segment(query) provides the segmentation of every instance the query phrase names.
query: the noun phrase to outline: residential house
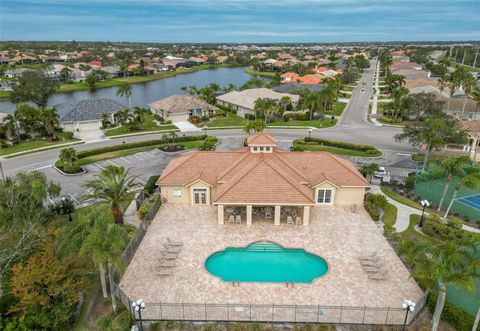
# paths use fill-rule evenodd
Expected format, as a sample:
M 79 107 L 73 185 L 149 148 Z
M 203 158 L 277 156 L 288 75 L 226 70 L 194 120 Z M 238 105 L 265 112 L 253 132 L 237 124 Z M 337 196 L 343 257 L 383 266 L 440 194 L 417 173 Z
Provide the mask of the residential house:
M 287 73 L 283 73 L 280 77 L 281 77 L 281 83 L 283 84 L 287 84 L 293 82 L 297 82 L 299 76 L 297 73 L 293 72 L 285 72 Z
M 201 117 L 211 115 L 217 110 L 215 107 L 196 97 L 189 95 L 174 95 L 155 101 L 149 104 L 150 109 L 154 113 L 162 116 L 166 120 L 170 120 L 174 122 L 188 121 L 191 116 L 196 116 Z
M 319 84 L 323 81 L 324 78 L 325 77 L 319 74 L 308 74 L 298 78 L 297 81 L 302 84 L 310 85 L 314 85 Z
M 60 118 L 60 126 L 66 131 L 85 131 L 98 130 L 102 128 L 102 120 L 105 115 L 104 114 L 108 115 L 110 122 L 114 123 L 114 114 L 119 111 L 126 109 L 128 107 L 114 100 L 108 99 L 89 99 L 80 101 L 61 104 L 54 106 L 58 113 Z
M 247 147 L 228 152 L 196 152 L 176 158 L 169 163 L 157 182 L 163 197 L 171 204 L 182 204 L 195 206 L 208 205 L 216 206 L 218 213 L 217 222 L 224 225 L 229 208 L 233 207 L 243 209 L 247 226 L 251 225 L 257 211 L 260 207 L 269 209 L 272 223 L 279 226 L 283 211 L 294 209 L 304 226 L 309 226 L 311 208 L 334 208 L 338 206 L 363 206 L 364 193 L 370 185 L 350 161 L 325 152 L 292 152 L 279 148 L 274 137 L 262 132 L 247 137 Z
M 226 62 L 229 58 L 229 56 L 218 56 L 214 59 L 216 59 L 216 63 L 218 64 L 222 64 Z
M 241 91 L 234 91 L 221 95 L 216 98 L 218 104 L 229 107 L 237 111 L 237 115 L 245 117 L 245 114 L 254 114 L 254 108 L 256 99 L 265 98 L 276 100 L 279 102 L 282 98 L 286 96 L 290 98 L 292 104 L 295 105 L 299 102 L 299 95 L 293 95 L 285 93 L 279 93 L 267 88 L 255 88 L 253 89 L 248 89 Z

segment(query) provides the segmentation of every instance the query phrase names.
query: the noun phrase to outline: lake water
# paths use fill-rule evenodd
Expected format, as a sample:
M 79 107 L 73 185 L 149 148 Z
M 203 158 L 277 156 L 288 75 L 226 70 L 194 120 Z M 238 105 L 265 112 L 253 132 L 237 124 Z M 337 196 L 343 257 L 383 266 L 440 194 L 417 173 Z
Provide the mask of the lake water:
M 223 87 L 231 83 L 238 86 L 242 85 L 253 77 L 245 72 L 246 67 L 235 67 L 233 68 L 221 68 L 199 71 L 188 74 L 183 74 L 172 77 L 139 84 L 132 84 L 132 94 L 131 98 L 132 106 L 138 106 L 145 107 L 153 101 L 176 94 L 184 94 L 180 87 L 193 85 L 198 87 L 202 87 L 211 83 L 216 83 Z M 113 99 L 128 105 L 126 97 L 120 97 L 116 96 L 117 87 L 103 88 L 93 92 L 86 90 L 67 93 L 57 93 L 51 96 L 48 101 L 48 106 L 54 106 L 62 103 L 87 99 L 99 99 L 104 98 Z M 16 107 L 6 99 L 0 101 L 0 112 L 7 113 L 12 113 Z

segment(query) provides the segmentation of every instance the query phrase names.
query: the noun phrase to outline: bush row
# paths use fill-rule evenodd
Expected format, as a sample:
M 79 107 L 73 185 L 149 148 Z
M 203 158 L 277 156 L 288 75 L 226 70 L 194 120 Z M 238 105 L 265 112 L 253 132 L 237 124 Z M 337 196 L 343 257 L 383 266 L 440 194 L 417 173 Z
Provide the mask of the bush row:
M 117 145 L 112 146 L 104 147 L 83 151 L 77 153 L 78 158 L 83 158 L 89 156 L 111 152 L 116 151 L 135 148 L 154 145 L 170 143 L 172 139 L 160 139 L 156 140 L 151 140 L 133 143 L 128 143 Z M 197 141 L 203 140 L 208 136 L 204 135 L 196 135 L 194 136 L 184 136 L 175 138 L 175 142 Z
M 319 144 L 322 145 L 340 148 L 353 150 L 365 152 L 375 154 L 377 150 L 376 149 L 376 148 L 370 145 L 364 145 L 356 144 L 345 142 L 335 141 L 318 138 L 312 137 L 305 137 L 304 140 L 306 142 L 314 142 Z
M 475 233 L 468 232 L 461 229 L 462 224 L 458 221 L 450 220 L 446 223 L 436 214 L 430 214 L 424 219 L 422 231 L 427 235 L 437 239 L 444 240 L 454 240 L 457 242 L 465 243 L 469 243 L 480 240 L 480 235 Z
M 455 306 L 446 301 L 441 315 L 441 320 L 449 324 L 457 330 L 460 331 L 470 331 L 472 327 L 474 322 L 474 318 L 461 308 Z M 432 293 L 428 296 L 427 303 L 427 307 L 432 314 L 434 312 L 438 296 L 436 293 Z
M 388 202 L 385 196 L 381 194 L 375 194 L 367 193 L 366 195 L 365 193 L 364 205 L 367 211 L 370 215 L 374 222 L 375 221 L 379 221 L 381 215 L 388 204 Z

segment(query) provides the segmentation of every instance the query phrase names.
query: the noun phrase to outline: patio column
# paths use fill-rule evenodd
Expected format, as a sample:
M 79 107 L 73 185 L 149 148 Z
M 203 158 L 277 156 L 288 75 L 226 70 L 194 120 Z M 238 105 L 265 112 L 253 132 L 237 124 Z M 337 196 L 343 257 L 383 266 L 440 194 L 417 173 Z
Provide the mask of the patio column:
M 277 205 L 275 206 L 274 217 L 274 225 L 280 225 L 281 206 Z
M 217 206 L 218 218 L 218 224 L 222 225 L 223 223 L 224 225 L 224 205 L 219 205 Z
M 309 224 L 310 210 L 310 206 L 304 206 L 303 217 L 303 226 L 308 226 Z
M 473 140 L 470 151 L 470 157 L 475 163 L 476 161 L 476 150 L 478 142 L 478 138 L 473 138 Z
M 252 223 L 252 205 L 247 205 L 246 208 L 246 222 L 247 226 L 250 226 Z

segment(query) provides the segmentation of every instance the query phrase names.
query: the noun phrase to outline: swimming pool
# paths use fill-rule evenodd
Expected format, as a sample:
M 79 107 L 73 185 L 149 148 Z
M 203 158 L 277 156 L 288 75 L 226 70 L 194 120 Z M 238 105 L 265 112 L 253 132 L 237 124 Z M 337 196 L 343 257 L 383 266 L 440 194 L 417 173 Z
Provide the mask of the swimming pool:
M 288 249 L 271 242 L 256 242 L 246 247 L 238 248 L 227 248 L 223 251 L 217 252 L 211 255 L 205 262 L 205 267 L 209 272 L 225 281 L 254 282 L 284 282 L 311 283 L 314 279 L 324 275 L 328 270 L 328 264 L 324 259 L 316 255 L 309 253 L 302 249 Z

